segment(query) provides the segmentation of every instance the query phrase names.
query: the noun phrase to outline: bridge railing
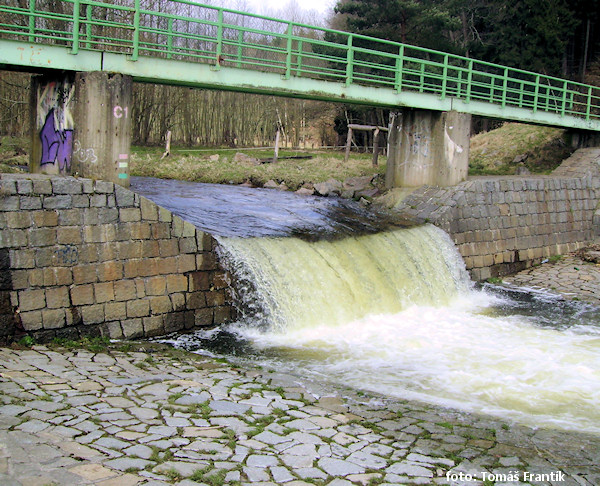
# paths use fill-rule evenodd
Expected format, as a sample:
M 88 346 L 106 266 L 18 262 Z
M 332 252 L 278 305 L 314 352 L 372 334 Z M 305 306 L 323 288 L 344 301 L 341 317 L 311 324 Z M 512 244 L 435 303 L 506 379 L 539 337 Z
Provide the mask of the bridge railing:
M 113 3 L 93 0 L 6 0 L 0 7 L 0 37 L 67 46 L 75 55 L 80 49 L 125 53 L 135 62 L 141 55 L 212 64 L 214 70 L 224 66 L 278 73 L 287 78 L 294 76 L 338 82 L 347 85 L 362 85 L 392 89 L 396 91 L 435 94 L 441 99 L 452 97 L 468 103 L 474 101 L 593 120 L 600 119 L 600 88 L 594 86 L 390 41 L 201 4 L 186 0 L 164 0 L 159 10 L 150 7 L 151 3 L 143 0 L 117 0 Z

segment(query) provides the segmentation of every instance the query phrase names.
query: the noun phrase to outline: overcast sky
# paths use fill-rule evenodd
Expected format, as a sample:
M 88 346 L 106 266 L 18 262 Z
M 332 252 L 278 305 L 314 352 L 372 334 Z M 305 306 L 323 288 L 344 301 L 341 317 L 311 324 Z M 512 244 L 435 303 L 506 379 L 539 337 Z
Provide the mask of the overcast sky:
M 274 13 L 278 11 L 285 11 L 290 9 L 295 10 L 312 10 L 317 12 L 322 15 L 327 16 L 331 13 L 337 0 L 222 0 L 219 2 L 223 7 L 246 11 L 252 10 L 254 13 L 263 14 Z

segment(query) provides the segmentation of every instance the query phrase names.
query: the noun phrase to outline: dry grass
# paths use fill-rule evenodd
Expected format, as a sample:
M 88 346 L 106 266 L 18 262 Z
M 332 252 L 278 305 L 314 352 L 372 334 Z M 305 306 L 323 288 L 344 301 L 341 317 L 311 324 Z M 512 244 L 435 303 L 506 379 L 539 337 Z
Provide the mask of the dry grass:
M 246 160 L 234 161 L 235 152 L 229 152 L 225 156 L 216 150 L 212 152 L 203 152 L 201 156 L 194 152 L 187 154 L 176 153 L 161 160 L 158 153 L 137 150 L 132 156 L 131 175 L 187 180 L 210 183 L 239 184 L 249 180 L 256 185 L 262 185 L 271 179 L 279 183 L 284 182 L 292 191 L 305 184 L 312 184 L 325 181 L 331 178 L 342 180 L 356 176 L 385 173 L 385 157 L 380 157 L 380 164 L 377 168 L 372 166 L 370 154 L 353 154 L 347 163 L 344 163 L 343 154 L 338 152 L 310 151 L 311 159 L 282 159 L 275 163 L 258 163 Z M 210 160 L 210 155 L 219 155 L 218 160 Z M 247 152 L 248 156 L 253 152 Z
M 505 123 L 501 128 L 477 135 L 471 138 L 470 159 L 470 174 L 514 174 L 515 170 L 520 164 L 512 161 L 518 156 L 527 156 L 523 164 L 533 173 L 547 173 L 555 168 L 573 152 L 566 139 L 566 130 L 554 128 L 514 123 Z

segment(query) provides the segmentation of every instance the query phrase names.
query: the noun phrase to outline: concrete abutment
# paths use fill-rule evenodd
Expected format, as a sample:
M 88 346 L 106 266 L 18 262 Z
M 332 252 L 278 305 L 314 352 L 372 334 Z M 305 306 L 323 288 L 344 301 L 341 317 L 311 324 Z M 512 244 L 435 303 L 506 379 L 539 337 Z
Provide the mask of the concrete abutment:
M 457 184 L 466 179 L 468 171 L 469 147 L 471 115 L 454 112 L 439 112 L 428 110 L 404 109 L 406 110 L 390 113 L 388 158 L 386 173 L 386 185 L 388 189 L 396 187 L 418 187 L 423 185 L 442 186 L 449 186 Z
M 32 77 L 31 95 L 32 145 L 30 160 L 30 172 L 58 175 L 70 175 L 113 182 L 125 187 L 129 187 L 129 170 L 131 135 L 132 78 L 125 75 L 101 72 L 55 73 Z

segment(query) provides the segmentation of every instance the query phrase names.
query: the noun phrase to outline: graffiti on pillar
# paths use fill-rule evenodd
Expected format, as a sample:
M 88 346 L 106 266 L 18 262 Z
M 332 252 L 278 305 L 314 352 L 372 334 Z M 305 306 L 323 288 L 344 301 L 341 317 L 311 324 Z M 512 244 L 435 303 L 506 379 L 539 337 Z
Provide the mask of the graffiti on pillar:
M 95 153 L 94 148 L 83 148 L 79 140 L 75 140 L 73 143 L 73 159 L 82 164 L 95 164 L 98 159 Z
M 37 124 L 40 130 L 39 134 L 41 145 L 41 157 L 40 162 L 41 166 L 53 165 L 61 172 L 70 170 L 73 145 L 73 133 L 74 125 L 71 110 L 71 102 L 74 92 L 74 84 L 66 80 L 49 82 L 38 89 Z
M 410 141 L 410 150 L 414 155 L 419 154 L 425 157 L 428 157 L 430 152 L 430 141 L 427 130 L 427 124 L 425 120 L 421 120 L 420 122 L 411 124 L 408 128 L 408 138 Z
M 48 114 L 45 122 L 40 132 L 40 136 L 42 148 L 42 153 L 40 163 L 43 166 L 49 164 L 58 165 L 60 172 L 70 169 L 71 163 L 71 157 L 73 141 L 73 129 L 56 130 L 55 113 L 52 109 Z

